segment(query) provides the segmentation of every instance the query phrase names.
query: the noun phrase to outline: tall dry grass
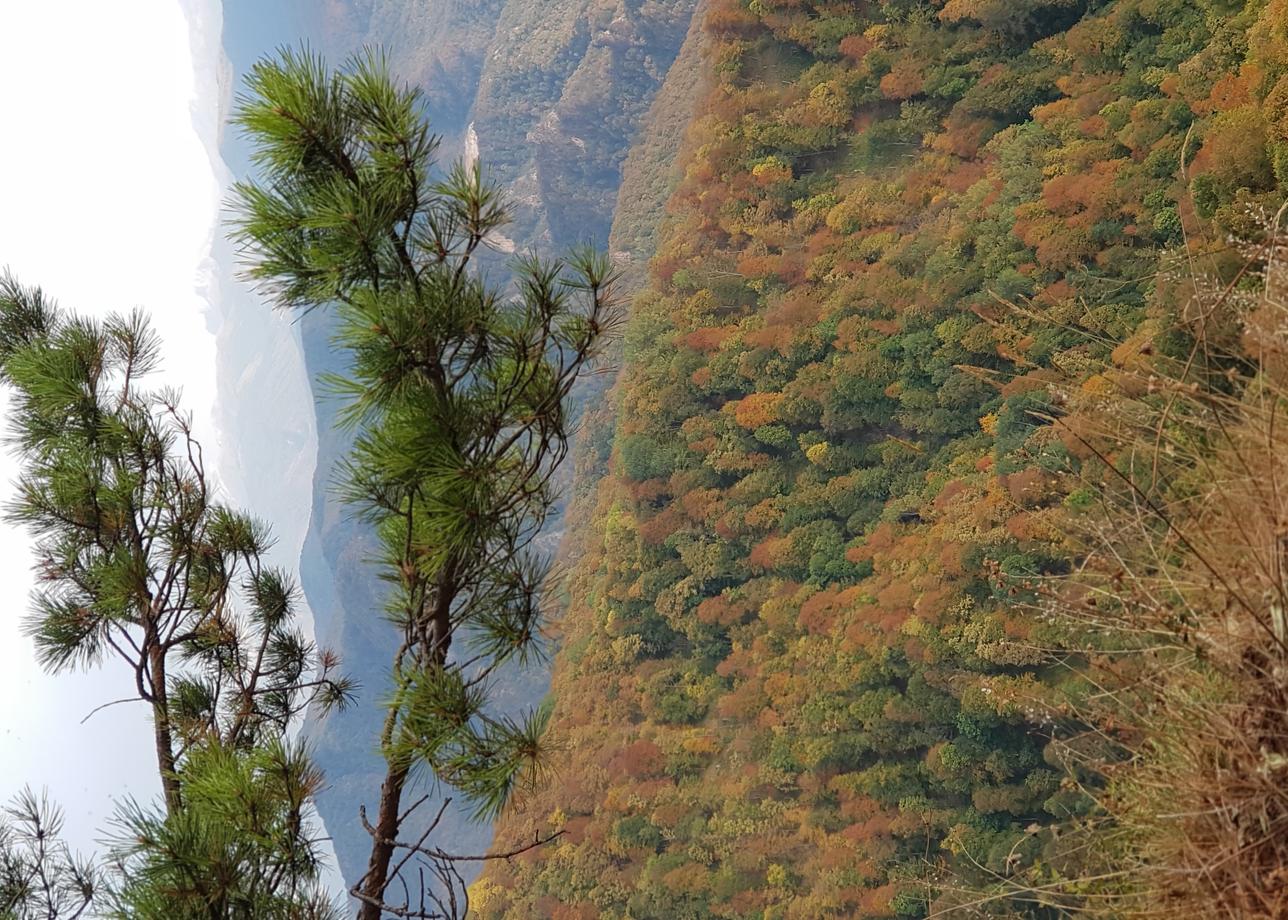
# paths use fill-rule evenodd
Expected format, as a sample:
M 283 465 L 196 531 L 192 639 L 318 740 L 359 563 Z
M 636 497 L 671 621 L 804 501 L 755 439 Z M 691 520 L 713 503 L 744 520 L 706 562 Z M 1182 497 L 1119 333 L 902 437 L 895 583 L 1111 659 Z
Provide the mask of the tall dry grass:
M 1189 251 L 1158 282 L 1159 299 L 1170 306 L 1133 340 L 1122 344 L 1096 383 L 1065 394 L 1067 413 L 1050 421 L 1080 463 L 1072 504 L 1084 506 L 1072 523 L 1082 559 L 1074 575 L 1044 587 L 1045 612 L 1086 642 L 1086 692 L 1066 703 L 1085 730 L 1058 745 L 1073 775 L 1092 778 L 1083 788 L 1096 799 L 1098 818 L 1080 828 L 1083 874 L 1029 889 L 1030 899 L 1071 913 L 1129 917 L 1288 918 L 1288 238 L 1282 228 L 1286 208 L 1266 222 L 1262 239 L 1204 257 Z

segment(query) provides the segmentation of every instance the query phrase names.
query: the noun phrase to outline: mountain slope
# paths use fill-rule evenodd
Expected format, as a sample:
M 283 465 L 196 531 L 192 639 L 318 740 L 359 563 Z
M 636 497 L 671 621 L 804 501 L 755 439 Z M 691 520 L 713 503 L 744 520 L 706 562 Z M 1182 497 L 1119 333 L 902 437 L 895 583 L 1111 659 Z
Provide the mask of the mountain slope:
M 1033 610 L 1035 580 L 1069 569 L 1058 477 L 1077 457 L 1042 418 L 1058 411 L 1059 383 L 1099 387 L 1096 370 L 1170 344 L 1152 319 L 1173 293 L 1163 273 L 1185 237 L 1220 240 L 1255 223 L 1288 193 L 1287 64 L 1283 3 L 1047 0 L 858 4 L 790 0 L 716 1 L 707 14 L 709 90 L 690 126 L 683 175 L 652 265 L 652 285 L 632 306 L 609 474 L 594 487 L 592 523 L 579 535 L 554 680 L 557 781 L 501 821 L 503 844 L 562 829 L 559 842 L 492 869 L 473 889 L 480 917 L 918 917 L 956 904 L 953 888 L 983 889 L 1022 870 L 1044 877 L 1078 868 L 1061 832 L 1092 804 L 1069 780 L 1051 737 L 1078 729 L 1045 705 L 1056 689 L 1077 689 L 1078 658 L 1051 656 L 1064 639 Z M 1015 913 L 1055 917 L 1054 910 L 1015 901 Z
M 621 0 L 546 0 L 540 3 L 509 2 L 500 18 L 480 84 L 474 115 L 480 157 L 490 171 L 513 189 L 515 225 L 509 235 L 554 253 L 581 242 L 606 243 L 623 164 L 638 127 L 682 46 L 695 0 L 654 0 L 644 3 Z
M 667 202 L 682 177 L 681 143 L 695 107 L 706 94 L 708 34 L 704 28 L 705 3 L 699 3 L 689 19 L 689 28 L 678 54 L 643 121 L 622 165 L 622 177 L 608 240 L 612 256 L 623 272 L 626 288 L 632 292 L 647 283 L 647 264 L 657 246 L 657 239 Z

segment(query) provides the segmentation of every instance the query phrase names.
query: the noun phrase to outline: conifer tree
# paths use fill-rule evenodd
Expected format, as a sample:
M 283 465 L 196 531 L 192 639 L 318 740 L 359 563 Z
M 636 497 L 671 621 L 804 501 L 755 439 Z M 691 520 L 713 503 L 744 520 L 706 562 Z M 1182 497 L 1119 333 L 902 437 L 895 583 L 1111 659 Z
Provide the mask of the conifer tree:
M 126 920 L 207 920 L 213 918 L 256 920 L 338 920 L 338 910 L 318 881 L 321 858 L 318 835 L 310 830 L 309 803 L 320 787 L 321 776 L 301 745 L 274 738 L 246 750 L 212 743 L 192 753 L 180 776 L 184 807 L 169 816 L 162 809 L 129 803 L 120 810 L 110 843 L 113 868 L 104 916 Z
M 402 796 L 414 771 L 423 770 L 464 794 L 480 819 L 496 815 L 514 790 L 540 775 L 546 711 L 537 705 L 518 721 L 494 713 L 490 680 L 502 663 L 534 654 L 540 643 L 544 565 L 530 546 L 554 503 L 551 475 L 567 451 L 569 431 L 567 396 L 579 376 L 591 367 L 615 317 L 612 272 L 606 258 L 587 249 L 557 261 L 518 259 L 511 291 L 489 284 L 477 269 L 478 255 L 507 217 L 502 197 L 477 166 L 456 165 L 440 176 L 435 171 L 436 140 L 425 121 L 419 91 L 395 85 L 378 53 L 365 53 L 334 72 L 312 53 L 286 52 L 253 68 L 235 118 L 255 146 L 260 179 L 237 186 L 237 235 L 246 249 L 251 271 L 285 310 L 334 310 L 337 342 L 351 357 L 350 371 L 326 381 L 347 403 L 341 419 L 356 430 L 354 447 L 343 474 L 343 495 L 363 513 L 381 538 L 383 573 L 392 586 L 388 610 L 400 643 L 392 665 L 393 693 L 379 742 L 388 764 L 374 825 L 362 816 L 373 841 L 368 869 L 351 892 L 361 901 L 360 918 L 452 916 L 463 909 L 451 884 L 453 859 L 425 842 L 399 839 L 408 811 Z M 420 857 L 449 889 L 425 899 L 425 886 L 399 873 Z
M 19 451 L 22 473 L 5 513 L 35 536 L 37 587 L 26 626 L 42 665 L 51 672 L 101 665 L 123 667 L 133 680 L 135 697 L 101 704 L 141 701 L 150 708 L 163 808 L 128 804 L 118 819 L 122 832 L 107 889 L 120 917 L 322 917 L 315 833 L 305 811 L 319 780 L 303 752 L 283 742 L 288 727 L 307 706 L 342 706 L 353 690 L 332 654 L 317 651 L 294 624 L 297 592 L 289 576 L 264 560 L 272 542 L 265 526 L 216 499 L 200 448 L 174 391 L 146 389 L 144 379 L 160 362 L 162 345 L 141 312 L 96 320 L 59 310 L 39 289 L 25 287 L 0 275 L 0 381 L 11 391 L 9 443 Z M 68 900 L 83 890 L 76 865 L 57 850 L 24 844 L 41 824 L 57 824 L 56 816 L 24 797 L 14 807 L 8 843 L 0 847 L 6 880 L 56 878 L 63 906 L 40 913 L 44 917 L 68 916 Z
M 26 789 L 0 812 L 0 920 L 73 920 L 86 915 L 97 890 L 97 872 L 90 861 L 76 856 L 61 837 L 63 813 L 45 797 Z

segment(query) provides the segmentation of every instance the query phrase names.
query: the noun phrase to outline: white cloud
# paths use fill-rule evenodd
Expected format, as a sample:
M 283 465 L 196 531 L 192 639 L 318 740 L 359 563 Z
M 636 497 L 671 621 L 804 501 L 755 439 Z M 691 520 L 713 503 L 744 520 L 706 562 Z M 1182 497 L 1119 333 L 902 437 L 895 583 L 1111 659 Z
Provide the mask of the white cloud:
M 157 382 L 181 385 L 213 467 L 217 462 L 211 416 L 215 393 L 215 355 L 203 294 L 210 238 L 218 216 L 220 191 L 206 150 L 193 128 L 193 117 L 214 118 L 216 99 L 197 99 L 190 28 L 178 0 L 2 0 L 0 8 L 0 266 L 8 266 L 24 283 L 41 285 L 65 307 L 93 315 L 140 306 L 148 311 L 166 342 L 167 363 Z M 87 675 L 44 676 L 35 665 L 29 643 L 18 632 L 30 585 L 28 538 L 7 525 L 0 526 L 0 800 L 27 783 L 46 787 L 67 809 L 69 837 L 88 850 L 110 812 L 113 795 L 153 796 L 156 784 L 146 713 L 139 702 L 112 707 L 79 724 L 95 703 L 131 695 L 131 683 L 116 666 Z M 12 457 L 0 458 L 0 495 L 8 491 L 16 470 Z M 196 0 L 191 7 L 205 9 L 204 25 L 218 24 L 218 0 Z

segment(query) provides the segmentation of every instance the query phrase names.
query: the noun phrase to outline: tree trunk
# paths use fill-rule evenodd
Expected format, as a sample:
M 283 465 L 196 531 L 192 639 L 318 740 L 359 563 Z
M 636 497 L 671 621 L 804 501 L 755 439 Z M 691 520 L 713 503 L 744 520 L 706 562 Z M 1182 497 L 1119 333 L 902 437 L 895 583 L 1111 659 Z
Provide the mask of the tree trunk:
M 381 789 L 381 794 L 370 860 L 361 890 L 362 895 L 371 900 L 364 900 L 359 907 L 358 920 L 380 920 L 382 913 L 379 904 L 383 899 L 385 889 L 389 881 L 388 873 L 394 850 L 393 842 L 398 835 L 402 793 L 408 774 L 406 768 L 391 766 Z
M 395 848 L 394 844 L 400 829 L 402 792 L 409 774 L 409 765 L 389 762 L 387 774 L 383 783 L 369 864 L 360 891 L 364 897 L 357 914 L 358 920 L 380 920 L 385 889 L 390 884 L 389 871 Z M 435 587 L 435 600 L 431 618 L 435 632 L 435 642 L 428 651 L 431 662 L 440 667 L 446 664 L 452 638 L 450 616 L 456 593 L 454 580 L 455 564 L 448 562 Z
M 165 651 L 160 645 L 154 643 L 148 652 L 151 677 L 151 691 L 153 698 L 153 714 L 155 746 L 167 813 L 172 815 L 181 808 L 182 804 L 175 759 L 172 731 L 168 714 Z

